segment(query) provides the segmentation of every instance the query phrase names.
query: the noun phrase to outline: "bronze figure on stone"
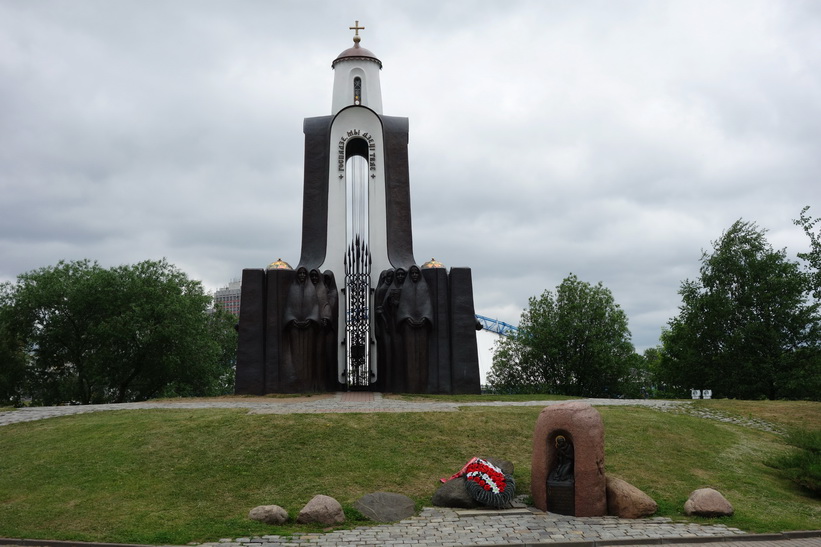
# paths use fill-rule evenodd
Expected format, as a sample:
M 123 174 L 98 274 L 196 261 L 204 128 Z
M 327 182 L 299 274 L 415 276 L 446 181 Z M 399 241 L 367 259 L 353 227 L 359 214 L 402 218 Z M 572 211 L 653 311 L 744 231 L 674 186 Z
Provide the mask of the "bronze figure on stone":
M 321 320 L 319 302 L 315 285 L 308 281 L 308 270 L 301 266 L 297 271 L 296 278 L 289 289 L 283 322 L 286 333 L 287 347 L 286 355 L 280 375 L 282 384 L 295 392 L 313 389 L 317 381 L 315 367 L 317 358 L 318 340 Z
M 408 276 L 410 280 L 402 289 L 396 320 L 401 339 L 404 345 L 402 349 L 403 358 L 402 371 L 406 379 L 407 390 L 412 393 L 421 393 L 427 390 L 428 376 L 428 360 L 429 334 L 432 328 L 433 316 L 431 300 L 427 284 L 422 277 L 418 266 L 414 265 L 408 269 Z
M 389 365 L 391 360 L 392 352 L 393 317 L 390 302 L 390 293 L 394 280 L 394 269 L 388 269 L 381 272 L 374 295 L 374 303 L 376 315 L 376 324 L 375 328 L 378 380 L 383 390 L 389 390 L 391 383 Z
M 557 461 L 556 466 L 549 475 L 549 480 L 557 482 L 572 482 L 574 471 L 574 449 L 571 441 L 567 439 L 564 435 L 558 435 L 554 440 Z

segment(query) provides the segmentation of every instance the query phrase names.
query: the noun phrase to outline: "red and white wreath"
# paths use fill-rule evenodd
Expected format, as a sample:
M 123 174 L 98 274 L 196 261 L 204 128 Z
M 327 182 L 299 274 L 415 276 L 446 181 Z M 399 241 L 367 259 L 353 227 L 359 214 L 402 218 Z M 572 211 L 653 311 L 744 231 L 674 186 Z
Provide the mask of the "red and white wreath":
M 484 505 L 500 508 L 508 507 L 511 501 L 515 496 L 515 483 L 512 476 L 504 474 L 500 468 L 484 459 L 478 458 L 472 458 L 462 470 L 454 475 L 450 479 L 464 476 L 467 490 L 473 499 Z

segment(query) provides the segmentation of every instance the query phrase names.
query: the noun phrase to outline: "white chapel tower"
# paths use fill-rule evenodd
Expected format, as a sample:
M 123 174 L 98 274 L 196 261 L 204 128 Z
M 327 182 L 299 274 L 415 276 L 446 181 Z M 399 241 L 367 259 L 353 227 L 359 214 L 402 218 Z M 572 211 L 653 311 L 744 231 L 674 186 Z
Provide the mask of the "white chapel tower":
M 365 27 L 358 27 L 358 20 L 355 26 L 350 28 L 356 32 L 353 39 L 354 46 L 342 52 L 331 64 L 335 72 L 332 107 L 332 114 L 336 115 L 344 108 L 352 105 L 361 106 L 366 106 L 378 114 L 382 114 L 382 102 L 379 72 L 382 67 L 381 61 L 370 51 L 360 46 L 361 38 L 357 33 Z

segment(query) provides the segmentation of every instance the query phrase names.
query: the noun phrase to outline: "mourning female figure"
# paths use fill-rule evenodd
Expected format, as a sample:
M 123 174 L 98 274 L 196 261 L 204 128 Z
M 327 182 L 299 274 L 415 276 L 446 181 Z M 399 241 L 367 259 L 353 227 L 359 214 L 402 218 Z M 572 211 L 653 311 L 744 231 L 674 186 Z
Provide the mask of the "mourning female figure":
M 556 452 L 556 465 L 549 475 L 549 480 L 557 482 L 562 482 L 573 481 L 574 477 L 574 450 L 572 442 L 563 435 L 558 435 L 555 439 L 554 444 Z
M 390 381 L 390 364 L 392 352 L 391 345 L 391 334 L 394 328 L 389 299 L 391 287 L 394 281 L 394 269 L 388 269 L 381 272 L 374 294 L 376 349 L 376 365 L 378 380 L 382 390 L 389 391 L 392 387 Z
M 331 318 L 328 297 L 328 292 L 323 278 L 318 269 L 312 269 L 309 273 L 309 278 L 314 287 L 316 293 L 319 311 L 319 327 L 316 339 L 316 357 L 312 366 L 311 374 L 313 391 L 325 391 L 327 356 L 327 346 L 326 339 L 329 331 Z
M 283 320 L 286 344 L 285 358 L 280 369 L 280 384 L 284 392 L 300 392 L 316 390 L 316 378 L 317 344 L 320 328 L 320 316 L 319 301 L 314 283 L 308 281 L 308 270 L 301 266 L 296 273 L 296 278 L 289 289 Z
M 339 387 L 337 357 L 338 307 L 338 291 L 336 286 L 334 274 L 331 270 L 326 270 L 323 274 L 323 279 L 327 294 L 326 311 L 321 313 L 321 317 L 328 317 L 329 321 L 325 331 L 326 357 L 326 368 L 325 372 L 326 384 L 327 389 L 335 390 Z
M 405 371 L 407 361 L 404 357 L 404 347 L 399 330 L 397 319 L 401 293 L 408 272 L 402 268 L 394 270 L 392 283 L 386 284 L 387 290 L 384 305 L 385 318 L 387 322 L 388 342 L 386 350 L 387 367 L 385 367 L 386 381 L 383 385 L 386 391 L 398 393 L 407 392 Z
M 405 283 L 402 288 L 396 318 L 396 324 L 403 346 L 404 373 L 406 380 L 406 389 L 412 393 L 422 393 L 427 391 L 428 377 L 428 360 L 429 356 L 428 345 L 429 337 L 433 322 L 432 304 L 427 284 L 422 277 L 419 267 L 414 265 L 409 268 L 410 283 Z

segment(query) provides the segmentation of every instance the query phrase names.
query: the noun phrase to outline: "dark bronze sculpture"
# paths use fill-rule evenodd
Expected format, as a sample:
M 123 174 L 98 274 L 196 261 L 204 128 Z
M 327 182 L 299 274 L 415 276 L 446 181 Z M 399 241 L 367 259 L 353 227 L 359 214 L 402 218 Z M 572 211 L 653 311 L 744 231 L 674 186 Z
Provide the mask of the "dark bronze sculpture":
M 546 483 L 546 490 L 551 512 L 567 515 L 576 515 L 575 497 L 574 454 L 574 448 L 571 440 L 564 435 L 560 434 L 555 437 L 553 443 L 555 451 L 554 466 L 548 475 Z
M 397 330 L 403 345 L 399 350 L 401 360 L 395 364 L 401 368 L 406 379 L 405 383 L 408 391 L 412 393 L 418 393 L 426 391 L 428 382 L 428 350 L 429 334 L 433 325 L 431 300 L 426 282 L 422 277 L 418 266 L 414 265 L 409 268 L 410 282 L 406 282 L 401 292 L 396 318 Z
M 323 391 L 325 387 L 327 359 L 327 336 L 331 322 L 331 318 L 328 297 L 328 291 L 321 273 L 316 268 L 309 271 L 309 278 L 314 288 L 317 298 L 319 313 L 319 327 L 317 331 L 316 342 L 316 351 L 314 359 L 310 364 L 311 386 L 316 388 L 316 391 Z
M 332 271 L 326 270 L 323 274 L 323 282 L 325 286 L 326 298 L 324 309 L 320 314 L 323 321 L 323 333 L 325 348 L 325 360 L 323 364 L 322 376 L 325 383 L 325 389 L 335 390 L 338 385 L 337 347 L 338 311 L 339 300 L 335 277 Z
M 383 390 L 388 390 L 391 382 L 388 364 L 391 359 L 392 349 L 393 318 L 390 305 L 390 293 L 394 280 L 394 269 L 389 269 L 381 272 L 374 295 L 375 317 L 376 321 L 375 330 L 377 349 L 378 382 Z
M 574 449 L 572 443 L 563 435 L 559 435 L 555 438 L 556 460 L 556 466 L 549 475 L 548 480 L 558 482 L 572 482 L 574 477 Z
M 407 378 L 405 372 L 404 342 L 402 337 L 402 333 L 398 327 L 398 313 L 402 292 L 407 275 L 406 269 L 399 268 L 394 271 L 394 283 L 388 288 L 387 303 L 387 317 L 390 322 L 388 326 L 389 332 L 388 358 L 384 368 L 387 372 L 388 381 L 385 387 L 387 391 L 400 393 L 407 392 Z
M 308 281 L 308 270 L 302 267 L 297 270 L 296 278 L 289 291 L 283 321 L 287 339 L 286 356 L 280 372 L 280 380 L 283 384 L 293 386 L 294 391 L 314 391 L 317 382 L 316 368 L 319 332 L 321 322 L 319 301 L 314 283 Z

